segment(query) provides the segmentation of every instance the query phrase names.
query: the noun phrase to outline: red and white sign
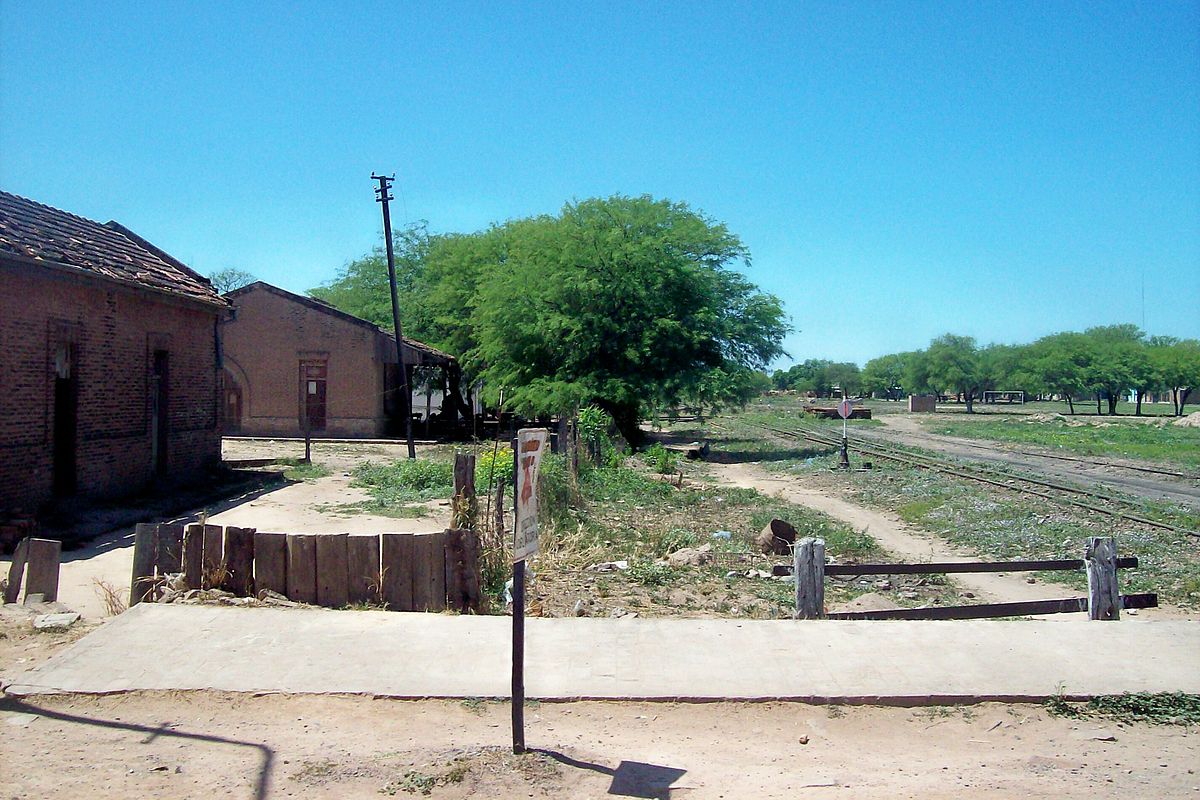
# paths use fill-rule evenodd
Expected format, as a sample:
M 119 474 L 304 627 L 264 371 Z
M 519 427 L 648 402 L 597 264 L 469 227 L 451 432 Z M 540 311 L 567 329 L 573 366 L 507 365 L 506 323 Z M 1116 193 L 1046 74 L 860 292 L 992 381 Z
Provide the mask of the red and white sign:
M 851 415 L 853 404 L 851 400 L 847 399 L 842 399 L 838 406 L 838 412 L 841 418 L 848 419 Z
M 522 429 L 517 433 L 516 470 L 516 518 L 514 528 L 513 562 L 522 561 L 538 552 L 538 510 L 537 491 L 540 462 L 549 440 L 549 431 L 545 429 Z

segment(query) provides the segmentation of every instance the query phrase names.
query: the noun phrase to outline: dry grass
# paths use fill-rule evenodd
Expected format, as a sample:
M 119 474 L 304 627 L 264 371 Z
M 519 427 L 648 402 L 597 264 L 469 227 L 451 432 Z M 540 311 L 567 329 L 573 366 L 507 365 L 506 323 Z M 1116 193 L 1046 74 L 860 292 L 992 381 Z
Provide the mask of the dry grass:
M 118 588 L 108 581 L 97 578 L 93 580 L 94 590 L 103 603 L 107 616 L 116 616 L 127 610 L 128 604 L 125 591 Z

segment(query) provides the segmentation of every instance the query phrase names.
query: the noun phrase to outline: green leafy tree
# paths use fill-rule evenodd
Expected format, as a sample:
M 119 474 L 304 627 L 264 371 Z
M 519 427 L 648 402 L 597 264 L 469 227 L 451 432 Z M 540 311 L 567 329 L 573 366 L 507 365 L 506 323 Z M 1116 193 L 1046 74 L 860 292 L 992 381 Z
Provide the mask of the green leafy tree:
M 973 402 L 984 384 L 984 376 L 981 366 L 979 353 L 973 338 L 948 333 L 933 340 L 925 353 L 927 383 L 938 390 L 948 390 L 961 396 L 966 405 L 967 413 L 974 413 Z
M 1146 382 L 1146 372 L 1149 368 L 1143 332 L 1133 324 L 1122 324 L 1090 328 L 1084 332 L 1094 350 L 1095 356 L 1090 365 L 1089 380 L 1097 396 L 1097 414 L 1101 398 L 1107 401 L 1109 415 L 1115 415 L 1117 403 L 1125 392 Z
M 345 264 L 335 279 L 309 291 L 311 296 L 325 301 L 339 309 L 374 323 L 389 331 L 393 326 L 389 278 L 385 249 L 381 244 L 368 255 Z M 393 247 L 401 323 L 405 335 L 423 340 L 429 333 L 430 321 L 424 312 L 423 291 L 425 285 L 423 279 L 429 252 L 436 239 L 428 233 L 427 224 L 422 221 L 393 230 Z
M 1065 332 L 1045 337 L 1030 345 L 1025 354 L 1023 369 L 1036 389 L 1042 393 L 1059 395 L 1067 401 L 1070 414 L 1075 415 L 1073 399 L 1086 393 L 1090 387 L 1091 366 L 1095 356 L 1094 348 L 1086 337 L 1078 333 Z
M 1171 394 L 1174 414 L 1178 416 L 1182 415 L 1189 396 L 1200 386 L 1200 340 L 1174 340 L 1164 341 L 1170 337 L 1156 337 L 1150 341 L 1149 355 L 1156 371 L 1162 388 L 1169 390 Z
M 681 203 L 618 196 L 568 204 L 559 215 L 512 221 L 475 235 L 443 237 L 430 248 L 422 281 L 431 341 L 459 356 L 464 366 L 485 380 L 485 397 L 493 401 L 501 387 L 506 388 L 506 405 L 524 414 L 546 414 L 592 402 L 612 415 L 623 435 L 634 442 L 639 437 L 637 423 L 645 404 L 663 407 L 701 396 L 709 403 L 735 401 L 745 390 L 744 370 L 759 370 L 782 353 L 781 340 L 788 330 L 779 299 L 761 292 L 731 265 L 748 262 L 745 246 L 724 225 L 705 218 Z
M 867 361 L 861 372 L 862 390 L 872 396 L 892 400 L 900 400 L 905 395 L 905 371 L 908 361 L 912 359 L 913 352 L 886 355 Z

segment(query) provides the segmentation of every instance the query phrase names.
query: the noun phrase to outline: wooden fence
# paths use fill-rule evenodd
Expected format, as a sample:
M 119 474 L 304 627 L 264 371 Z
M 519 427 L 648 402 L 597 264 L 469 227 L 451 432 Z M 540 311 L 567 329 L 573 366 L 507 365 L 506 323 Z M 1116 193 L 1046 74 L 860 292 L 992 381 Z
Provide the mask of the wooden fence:
M 136 528 L 130 605 L 162 598 L 168 575 L 181 575 L 184 589 L 222 589 L 238 596 L 256 596 L 269 590 L 293 601 L 334 608 L 363 603 L 383 605 L 394 611 L 480 611 L 479 538 L 472 530 L 449 530 L 430 534 L 388 533 L 368 535 L 275 533 L 243 528 L 195 524 L 140 524 Z
M 1137 557 L 1117 558 L 1115 540 L 1111 538 L 1093 538 L 1089 540 L 1084 559 L 1034 560 L 999 562 L 946 562 L 942 563 L 833 565 L 825 563 L 825 543 L 823 539 L 804 538 L 795 543 L 792 566 L 775 567 L 775 574 L 793 574 L 795 578 L 796 619 L 879 619 L 938 620 L 984 618 L 1075 612 L 1087 612 L 1092 620 L 1118 620 L 1120 609 L 1157 607 L 1157 595 L 1153 593 L 1125 595 L 1119 594 L 1117 570 L 1121 568 L 1137 568 Z M 1087 570 L 1089 597 L 972 605 L 829 613 L 824 612 L 824 580 L 827 575 L 840 576 L 1080 570 Z

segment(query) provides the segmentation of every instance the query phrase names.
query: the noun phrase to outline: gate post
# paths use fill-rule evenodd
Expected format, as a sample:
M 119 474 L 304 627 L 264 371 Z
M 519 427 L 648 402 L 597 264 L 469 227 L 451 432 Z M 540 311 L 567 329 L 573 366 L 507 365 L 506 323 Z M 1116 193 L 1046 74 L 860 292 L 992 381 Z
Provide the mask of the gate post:
M 1116 549 L 1115 538 L 1093 537 L 1089 539 L 1085 558 L 1089 593 L 1088 602 L 1089 620 L 1118 620 L 1121 604 L 1116 568 Z
M 794 619 L 818 619 L 824 617 L 824 583 L 825 543 L 823 539 L 806 537 L 796 542 L 794 549 L 794 557 L 793 574 L 795 582 L 795 596 L 796 604 Z

